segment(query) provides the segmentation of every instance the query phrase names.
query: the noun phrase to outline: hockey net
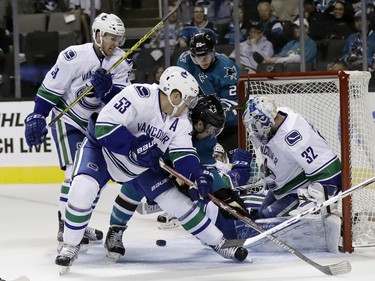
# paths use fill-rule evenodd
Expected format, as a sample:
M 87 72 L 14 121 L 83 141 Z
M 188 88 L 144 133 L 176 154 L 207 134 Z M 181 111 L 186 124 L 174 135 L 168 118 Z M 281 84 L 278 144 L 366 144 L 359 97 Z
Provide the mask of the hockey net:
M 316 127 L 341 159 L 342 165 L 343 191 L 374 176 L 375 160 L 375 129 L 372 115 L 369 105 L 369 98 L 368 88 L 370 73 L 358 71 L 342 72 L 326 72 L 282 73 L 270 73 L 241 75 L 238 86 L 238 100 L 240 105 L 244 104 L 249 96 L 267 96 L 274 100 L 278 106 L 287 106 L 301 114 Z M 372 184 L 355 192 L 352 196 L 344 198 L 339 206 L 343 221 L 343 240 L 342 251 L 351 253 L 355 247 L 375 246 L 375 185 Z M 239 110 L 239 146 L 243 148 L 252 149 L 251 143 L 248 139 L 246 131 L 241 120 L 242 110 Z M 260 156 L 256 157 L 258 165 Z

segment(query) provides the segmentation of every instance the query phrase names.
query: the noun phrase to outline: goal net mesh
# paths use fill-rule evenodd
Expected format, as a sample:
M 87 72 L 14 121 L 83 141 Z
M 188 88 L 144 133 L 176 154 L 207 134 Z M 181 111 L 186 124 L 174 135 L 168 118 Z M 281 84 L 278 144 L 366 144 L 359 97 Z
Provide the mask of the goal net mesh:
M 239 84 L 239 104 L 243 104 L 250 96 L 267 96 L 275 101 L 278 106 L 286 106 L 301 114 L 318 129 L 321 134 L 330 144 L 341 160 L 342 156 L 341 146 L 345 147 L 344 151 L 349 157 L 349 169 L 350 185 L 347 189 L 374 176 L 375 160 L 375 128 L 372 113 L 369 107 L 369 100 L 368 85 L 370 77 L 369 72 L 350 71 L 345 73 L 348 83 L 344 88 L 340 83 L 340 77 L 337 73 L 329 72 L 318 75 L 309 73 L 305 76 L 301 73 L 295 76 L 291 73 L 287 75 L 268 74 L 260 74 L 241 76 Z M 375 185 L 370 185 L 354 193 L 351 200 L 351 218 L 344 218 L 344 223 L 351 224 L 352 247 L 367 246 L 375 246 Z M 345 137 L 341 135 L 340 107 L 348 121 L 349 136 Z M 248 149 L 252 149 L 252 144 L 248 139 L 246 130 L 240 130 L 240 143 Z M 259 153 L 256 152 L 257 165 L 261 164 Z M 341 201 L 338 210 L 342 210 Z

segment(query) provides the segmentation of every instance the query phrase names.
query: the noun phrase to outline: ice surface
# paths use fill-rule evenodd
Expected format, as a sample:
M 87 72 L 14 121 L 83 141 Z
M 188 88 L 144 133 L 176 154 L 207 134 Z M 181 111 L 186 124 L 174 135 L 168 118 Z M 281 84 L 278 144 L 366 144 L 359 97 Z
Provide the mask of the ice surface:
M 373 281 L 375 274 L 375 249 L 371 248 L 356 250 L 353 254 L 305 253 L 310 258 L 323 265 L 349 260 L 352 266 L 352 272 L 338 276 L 327 276 L 291 254 L 249 253 L 254 263 L 248 261 L 237 263 L 224 259 L 210 249 L 206 248 L 196 239 L 186 232 L 181 227 L 167 230 L 158 230 L 156 219 L 158 213 L 150 215 L 135 215 L 124 234 L 125 256 L 116 264 L 105 259 L 103 245 L 95 245 L 90 247 L 87 253 L 82 253 L 71 268 L 70 273 L 61 277 L 58 273 L 58 267 L 53 263 L 56 255 L 57 208 L 59 185 L 0 185 L 0 277 L 6 280 L 11 280 L 22 275 L 28 276 L 31 281 L 41 281 L 70 280 L 89 281 L 106 280 L 111 281 L 158 280 L 204 281 L 255 280 L 259 281 L 280 280 L 294 281 L 349 280 Z M 112 203 L 119 190 L 119 185 L 111 184 L 104 191 L 90 222 L 90 226 L 101 229 L 105 233 L 107 232 Z M 160 247 L 155 244 L 157 239 L 163 239 L 167 241 L 166 247 Z

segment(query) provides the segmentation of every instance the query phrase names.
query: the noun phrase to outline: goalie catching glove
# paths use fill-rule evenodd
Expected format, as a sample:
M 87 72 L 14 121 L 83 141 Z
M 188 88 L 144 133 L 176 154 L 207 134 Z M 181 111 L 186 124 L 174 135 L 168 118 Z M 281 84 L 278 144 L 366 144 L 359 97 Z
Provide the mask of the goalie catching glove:
M 103 99 L 106 95 L 110 93 L 112 89 L 112 75 L 102 68 L 100 68 L 92 75 L 91 79 L 91 83 L 94 88 L 94 93 L 95 97 L 99 99 Z
M 154 141 L 155 140 L 147 135 L 142 135 L 134 140 L 131 145 L 129 153 L 129 159 L 134 163 L 140 166 L 153 169 L 155 170 L 159 170 L 159 159 L 163 154 L 163 153 Z
M 25 124 L 25 135 L 26 141 L 29 147 L 35 146 L 40 144 L 43 143 L 46 137 L 48 131 L 46 127 L 46 119 L 43 115 L 36 113 L 30 113 L 26 118 L 24 122 Z

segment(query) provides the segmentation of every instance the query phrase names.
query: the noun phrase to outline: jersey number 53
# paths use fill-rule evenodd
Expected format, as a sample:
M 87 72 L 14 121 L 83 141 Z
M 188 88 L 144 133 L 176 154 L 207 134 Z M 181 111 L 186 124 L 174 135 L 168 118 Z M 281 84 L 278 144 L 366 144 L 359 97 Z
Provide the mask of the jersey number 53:
M 121 114 L 125 113 L 126 109 L 130 107 L 131 103 L 132 102 L 128 101 L 125 97 L 122 97 L 118 102 L 114 104 L 114 106 Z

